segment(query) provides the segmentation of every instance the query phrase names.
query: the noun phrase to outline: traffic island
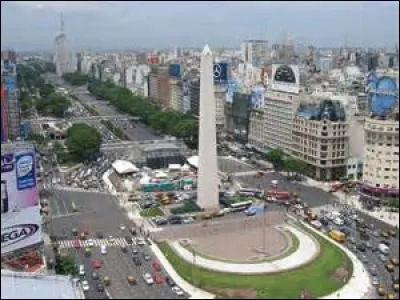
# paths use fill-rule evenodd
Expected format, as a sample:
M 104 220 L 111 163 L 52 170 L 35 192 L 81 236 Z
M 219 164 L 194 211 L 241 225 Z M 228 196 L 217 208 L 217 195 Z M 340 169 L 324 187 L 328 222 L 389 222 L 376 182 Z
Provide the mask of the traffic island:
M 229 298 L 237 297 L 276 298 L 297 299 L 308 295 L 313 298 L 321 297 L 332 293 L 338 290 L 345 285 L 353 273 L 353 266 L 352 262 L 346 254 L 338 247 L 334 245 L 328 240 L 320 236 L 309 229 L 302 226 L 302 230 L 311 236 L 319 244 L 320 250 L 319 255 L 312 261 L 307 264 L 292 270 L 270 274 L 259 274 L 255 275 L 245 274 L 234 274 L 221 272 L 210 270 L 188 262 L 181 258 L 167 242 L 160 243 L 159 248 L 167 258 L 178 274 L 184 279 L 193 285 L 217 295 L 222 298 L 231 297 Z

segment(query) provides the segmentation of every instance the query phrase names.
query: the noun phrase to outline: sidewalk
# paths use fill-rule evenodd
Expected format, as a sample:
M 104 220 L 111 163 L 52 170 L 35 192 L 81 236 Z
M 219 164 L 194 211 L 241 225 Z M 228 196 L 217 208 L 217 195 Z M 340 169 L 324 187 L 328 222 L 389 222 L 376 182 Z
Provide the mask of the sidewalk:
M 269 262 L 251 263 L 246 264 L 242 263 L 232 263 L 209 259 L 198 255 L 194 257 L 192 252 L 181 246 L 177 240 L 170 243 L 171 246 L 177 254 L 183 258 L 187 262 L 192 264 L 194 260 L 196 265 L 208 269 L 220 272 L 242 274 L 258 274 L 280 272 L 285 271 L 299 267 L 313 260 L 319 252 L 319 245 L 308 235 L 298 229 L 291 226 L 285 226 L 285 228 L 291 231 L 299 240 L 300 244 L 296 252 L 286 257 Z

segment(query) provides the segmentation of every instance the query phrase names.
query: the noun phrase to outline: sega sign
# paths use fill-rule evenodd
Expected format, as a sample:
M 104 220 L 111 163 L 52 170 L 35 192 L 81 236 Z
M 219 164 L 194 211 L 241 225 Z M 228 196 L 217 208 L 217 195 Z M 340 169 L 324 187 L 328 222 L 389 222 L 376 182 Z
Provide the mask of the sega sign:
M 228 76 L 228 64 L 226 63 L 214 63 L 213 65 L 213 69 L 214 81 L 218 83 L 222 83 L 227 82 Z

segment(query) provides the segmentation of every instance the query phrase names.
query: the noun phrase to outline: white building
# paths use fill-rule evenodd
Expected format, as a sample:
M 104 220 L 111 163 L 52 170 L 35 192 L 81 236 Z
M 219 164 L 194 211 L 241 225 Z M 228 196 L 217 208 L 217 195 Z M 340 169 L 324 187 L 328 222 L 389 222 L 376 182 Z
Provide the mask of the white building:
M 242 45 L 242 59 L 245 63 L 249 63 L 255 66 L 261 66 L 262 63 L 267 61 L 271 58 L 269 44 L 268 46 L 268 41 L 264 40 L 246 40 Z

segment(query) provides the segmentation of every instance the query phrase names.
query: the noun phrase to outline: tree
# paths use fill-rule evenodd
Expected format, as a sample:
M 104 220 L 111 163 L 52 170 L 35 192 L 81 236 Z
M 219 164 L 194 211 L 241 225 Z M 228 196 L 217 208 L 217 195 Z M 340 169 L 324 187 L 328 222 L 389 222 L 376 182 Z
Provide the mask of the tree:
M 279 170 L 282 169 L 283 165 L 283 160 L 284 154 L 282 150 L 277 148 L 275 149 L 273 149 L 267 152 L 265 156 L 266 160 L 267 160 L 273 164 L 275 169 Z
M 84 85 L 88 83 L 88 78 L 86 75 L 79 72 L 74 72 L 72 73 L 66 73 L 62 75 L 62 77 L 64 80 L 72 85 L 76 86 L 80 86 Z
M 298 166 L 298 160 L 292 157 L 287 157 L 283 162 L 283 166 L 286 171 L 290 174 L 293 173 L 297 173 L 299 169 Z
M 64 275 L 69 275 L 76 276 L 78 273 L 77 267 L 75 264 L 74 260 L 71 255 L 66 255 L 68 256 L 57 256 L 56 259 L 55 270 L 57 274 Z
M 86 124 L 78 123 L 71 126 L 68 130 L 67 135 L 67 139 L 66 144 L 70 154 L 74 157 L 76 161 L 82 162 L 93 158 L 99 153 L 101 144 L 101 136 L 99 132 L 94 128 Z

